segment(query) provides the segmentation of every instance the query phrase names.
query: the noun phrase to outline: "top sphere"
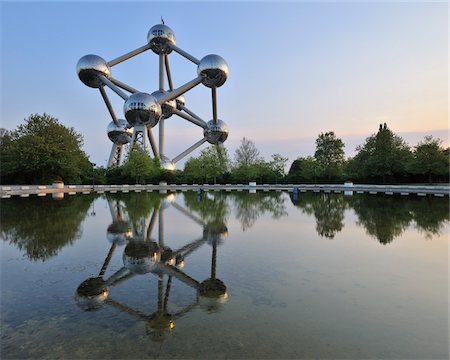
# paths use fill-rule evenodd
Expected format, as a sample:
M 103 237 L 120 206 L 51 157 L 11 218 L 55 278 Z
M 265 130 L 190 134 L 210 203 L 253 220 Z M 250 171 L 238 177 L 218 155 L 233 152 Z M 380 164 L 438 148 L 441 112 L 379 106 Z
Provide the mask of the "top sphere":
M 110 68 L 107 63 L 104 59 L 96 55 L 85 55 L 78 61 L 77 66 L 77 73 L 81 81 L 86 85 L 93 88 L 101 88 L 104 84 L 100 79 L 99 75 L 102 75 L 109 79 L 111 78 L 111 73 Z
M 219 87 L 224 84 L 227 79 L 229 72 L 228 65 L 224 59 L 218 55 L 212 55 L 208 55 L 202 58 L 198 66 L 197 71 L 198 75 L 203 77 L 202 83 L 208 87 Z
M 150 29 L 147 36 L 147 40 L 150 45 L 151 50 L 157 54 L 169 54 L 172 50 L 169 44 L 176 45 L 176 40 L 175 35 L 172 29 L 166 25 L 162 24 L 157 24 Z

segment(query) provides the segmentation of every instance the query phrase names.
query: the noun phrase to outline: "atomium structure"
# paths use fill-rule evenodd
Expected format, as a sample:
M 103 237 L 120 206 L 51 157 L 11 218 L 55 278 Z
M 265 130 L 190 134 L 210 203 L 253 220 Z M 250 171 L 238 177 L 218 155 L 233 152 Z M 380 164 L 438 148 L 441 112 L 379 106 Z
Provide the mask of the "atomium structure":
M 227 79 L 229 71 L 226 61 L 218 55 L 206 55 L 200 60 L 176 46 L 176 40 L 174 31 L 163 23 L 154 26 L 148 31 L 147 44 L 129 52 L 110 61 L 105 60 L 97 55 L 85 55 L 78 61 L 77 70 L 78 77 L 86 86 L 99 89 L 101 95 L 112 118 L 112 122 L 107 126 L 107 135 L 113 144 L 107 167 L 119 166 L 123 155 L 123 146 L 129 143 L 132 150 L 137 143 L 152 158 L 158 158 L 162 168 L 173 172 L 176 168 L 176 163 L 206 142 L 213 144 L 223 143 L 227 139 L 229 130 L 225 122 L 218 118 L 217 107 L 217 88 L 223 85 Z M 111 68 L 150 49 L 159 56 L 159 89 L 150 93 L 140 91 L 120 81 L 112 76 Z M 172 115 L 176 115 L 202 128 L 204 137 L 170 160 L 166 155 L 165 150 L 165 123 Z M 200 84 L 211 89 L 212 97 L 212 119 L 206 122 L 187 107 L 183 94 Z M 175 52 L 197 65 L 197 77 L 174 89 L 169 63 L 169 55 Z M 125 119 L 121 119 L 117 117 L 105 90 L 105 85 L 124 100 L 123 111 Z M 153 130 L 158 124 L 159 130 L 158 147 Z M 168 89 L 164 88 L 167 77 Z

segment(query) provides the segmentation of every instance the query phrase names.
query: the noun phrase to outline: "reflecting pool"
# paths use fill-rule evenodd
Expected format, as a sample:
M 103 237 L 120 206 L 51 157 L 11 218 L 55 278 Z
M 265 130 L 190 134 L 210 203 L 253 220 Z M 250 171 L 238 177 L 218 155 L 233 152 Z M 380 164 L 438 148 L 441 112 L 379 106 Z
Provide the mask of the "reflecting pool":
M 164 194 L 142 193 L 67 196 L 58 201 L 49 196 L 1 200 L 1 357 L 6 359 L 21 358 L 75 358 L 79 359 L 136 358 L 448 358 L 449 333 L 448 322 L 448 254 L 449 206 L 448 198 L 310 193 L 291 194 L 278 192 L 208 192 L 200 196 L 194 192 Z

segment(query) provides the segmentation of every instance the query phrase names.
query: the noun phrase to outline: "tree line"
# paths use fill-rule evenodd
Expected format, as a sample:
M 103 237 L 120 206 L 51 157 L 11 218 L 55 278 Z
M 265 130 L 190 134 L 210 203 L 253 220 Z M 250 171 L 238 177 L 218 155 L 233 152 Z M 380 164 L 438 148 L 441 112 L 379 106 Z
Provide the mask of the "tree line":
M 318 134 L 314 155 L 296 158 L 286 174 L 287 157 L 277 153 L 272 155 L 269 160 L 264 159 L 253 141 L 244 137 L 232 158 L 222 144 L 209 146 L 200 152 L 199 156 L 188 158 L 182 171 L 168 172 L 160 168 L 158 159 L 151 159 L 144 150 L 136 146 L 131 152 L 128 148 L 126 159 L 121 166 L 108 169 L 91 163 L 82 148 L 84 138 L 72 128 L 65 127 L 55 118 L 47 114 L 33 114 L 14 130 L 0 135 L 0 179 L 2 184 L 45 184 L 57 180 L 75 184 L 92 184 L 157 183 L 162 180 L 172 183 L 247 183 L 251 181 L 270 184 L 281 183 L 319 183 L 342 182 L 349 179 L 360 182 L 384 183 L 449 181 L 449 149 L 443 149 L 441 140 L 429 136 L 412 148 L 400 137 L 392 132 L 385 124 L 380 126 L 378 132 L 367 138 L 364 144 L 357 147 L 355 157 L 345 159 L 344 142 L 332 131 Z

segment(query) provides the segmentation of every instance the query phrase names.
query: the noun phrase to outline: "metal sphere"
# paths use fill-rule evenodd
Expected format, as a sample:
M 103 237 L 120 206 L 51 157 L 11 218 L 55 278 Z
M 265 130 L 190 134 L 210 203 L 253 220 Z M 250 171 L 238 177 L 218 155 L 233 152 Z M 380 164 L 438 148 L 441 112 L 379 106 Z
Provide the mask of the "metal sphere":
M 172 116 L 173 112 L 173 110 L 177 108 L 176 100 L 175 99 L 167 101 L 161 105 L 162 110 L 162 114 L 161 119 L 166 119 Z M 155 91 L 150 95 L 154 96 L 157 101 L 159 101 L 162 97 L 166 96 L 168 92 Z
M 220 311 L 223 305 L 228 299 L 228 294 L 227 289 L 225 285 L 221 280 L 217 279 L 211 279 L 211 278 L 204 281 L 200 284 L 199 291 L 199 299 L 200 307 L 209 313 L 216 312 Z
M 185 95 L 181 95 L 179 96 L 175 99 L 176 101 L 177 109 L 180 110 L 181 110 L 181 106 L 185 106 L 186 102 L 186 100 L 184 96 Z
M 75 299 L 78 306 L 82 309 L 86 311 L 98 310 L 102 306 L 104 302 L 107 298 L 109 294 L 109 289 L 106 285 L 106 283 L 100 276 L 95 278 L 90 278 L 82 282 L 78 287 L 75 294 Z
M 177 171 L 176 170 L 176 166 L 170 159 L 166 158 L 160 160 L 160 167 L 165 170 L 171 172 Z
M 157 244 L 153 242 L 149 243 L 135 242 L 129 242 L 125 248 L 123 255 L 123 262 L 125 267 L 133 273 L 138 274 L 144 274 L 154 270 L 158 263 L 160 259 L 160 253 Z
M 203 229 L 203 238 L 207 240 L 208 244 L 213 245 L 214 243 L 219 245 L 223 243 L 223 242 L 228 236 L 228 230 L 227 226 L 223 223 L 218 222 L 220 223 L 211 223 L 206 225 Z
M 119 125 L 117 125 L 113 122 L 110 123 L 107 128 L 107 133 L 108 137 L 114 144 L 119 145 L 123 145 L 129 143 L 131 139 L 133 132 L 133 128 L 129 126 L 129 124 L 123 119 L 118 119 Z
M 197 71 L 198 75 L 203 77 L 202 83 L 208 87 L 219 87 L 224 84 L 227 79 L 229 72 L 228 65 L 225 60 L 221 57 L 217 55 L 208 55 L 202 58 L 198 66 Z
M 158 122 L 162 114 L 162 110 L 155 97 L 149 94 L 141 92 L 137 92 L 130 95 L 128 99 L 125 102 L 123 110 L 126 120 L 133 126 L 142 124 L 147 126 L 154 127 Z
M 225 142 L 228 136 L 229 132 L 229 131 L 228 127 L 224 121 L 220 120 L 218 120 L 217 124 L 213 121 L 215 120 L 211 120 L 207 123 L 207 127 L 204 130 L 203 135 L 204 133 L 204 136 L 210 144 L 216 144 Z
M 176 194 L 175 193 L 171 193 L 166 195 L 161 201 L 160 207 L 163 209 L 164 209 L 168 208 L 171 204 L 175 202 L 176 198 Z
M 147 40 L 150 45 L 151 50 L 157 54 L 169 54 L 172 50 L 169 44 L 176 45 L 176 40 L 175 35 L 172 29 L 166 25 L 162 24 L 157 24 L 150 29 L 147 36 Z
M 129 223 L 121 220 L 114 222 L 108 226 L 107 231 L 107 238 L 109 242 L 114 243 L 118 245 L 122 245 L 126 244 L 127 240 L 131 238 L 132 234 L 132 230 Z
M 99 75 L 102 75 L 109 79 L 111 76 L 111 72 L 110 68 L 107 63 L 104 59 L 96 55 L 85 55 L 78 61 L 77 66 L 77 73 L 80 80 L 86 85 L 93 88 L 99 88 L 105 85 L 103 83 L 100 79 Z

